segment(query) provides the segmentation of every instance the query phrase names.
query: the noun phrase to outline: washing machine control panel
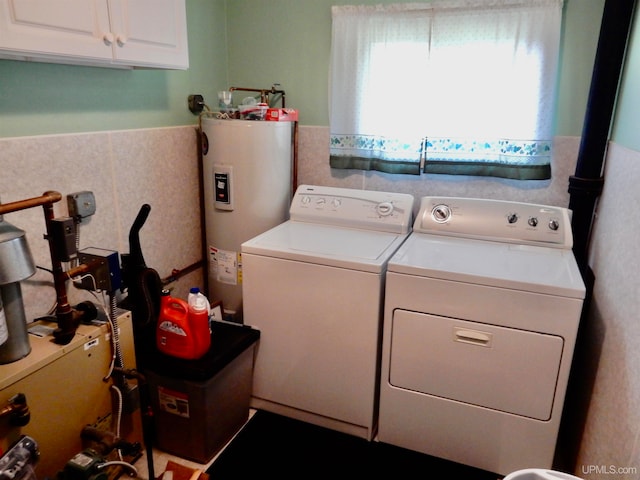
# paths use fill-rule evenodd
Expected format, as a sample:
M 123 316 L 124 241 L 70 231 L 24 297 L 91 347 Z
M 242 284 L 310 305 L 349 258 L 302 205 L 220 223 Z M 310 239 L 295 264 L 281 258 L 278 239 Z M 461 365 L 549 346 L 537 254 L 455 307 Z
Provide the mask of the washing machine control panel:
M 573 246 L 571 227 L 571 211 L 565 208 L 517 202 L 484 199 L 449 197 L 422 197 L 420 207 L 412 230 L 416 232 L 474 238 L 520 244 L 550 246 L 569 249 Z
M 412 225 L 414 197 L 408 194 L 317 186 L 302 185 L 297 190 L 294 196 L 289 213 L 291 220 L 344 226 L 397 233 L 408 233 Z

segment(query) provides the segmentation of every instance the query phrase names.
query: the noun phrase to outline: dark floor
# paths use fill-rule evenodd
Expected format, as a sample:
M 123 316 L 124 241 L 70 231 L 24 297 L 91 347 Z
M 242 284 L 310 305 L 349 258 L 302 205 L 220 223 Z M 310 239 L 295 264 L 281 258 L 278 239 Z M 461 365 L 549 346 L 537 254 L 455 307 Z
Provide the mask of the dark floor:
M 406 475 L 421 479 L 438 478 L 457 478 L 471 480 L 497 480 L 499 475 L 378 442 L 370 442 L 363 439 L 263 411 L 258 411 L 207 471 L 211 480 L 233 478 L 247 478 L 251 475 L 260 476 L 272 475 L 278 478 L 303 478 L 307 476 L 329 475 L 333 477 L 349 473 L 357 475 L 392 472 L 392 478 Z

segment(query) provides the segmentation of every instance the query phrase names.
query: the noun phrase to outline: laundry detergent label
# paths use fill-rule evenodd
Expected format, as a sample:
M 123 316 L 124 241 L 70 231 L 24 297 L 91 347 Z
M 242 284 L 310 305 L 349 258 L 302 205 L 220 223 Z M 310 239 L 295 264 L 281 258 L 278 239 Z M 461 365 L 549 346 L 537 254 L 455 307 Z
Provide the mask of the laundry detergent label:
M 170 321 L 164 320 L 158 325 L 158 329 L 164 331 L 180 336 L 186 337 L 187 335 L 184 329 L 175 323 Z

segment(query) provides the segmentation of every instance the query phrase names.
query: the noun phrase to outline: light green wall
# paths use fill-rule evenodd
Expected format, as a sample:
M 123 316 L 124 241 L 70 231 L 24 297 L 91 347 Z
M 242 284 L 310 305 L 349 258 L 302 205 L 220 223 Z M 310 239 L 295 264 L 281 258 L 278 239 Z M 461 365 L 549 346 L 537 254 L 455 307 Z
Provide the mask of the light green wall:
M 225 23 L 225 0 L 187 0 L 187 12 L 190 67 L 187 71 L 149 70 L 131 70 L 0 60 L 0 137 L 95 131 L 196 124 L 198 119 L 187 108 L 188 94 L 198 93 L 212 99 L 216 91 L 227 83 L 227 71 Z
M 611 135 L 611 139 L 617 143 L 633 150 L 640 151 L 640 136 L 637 128 L 640 123 L 640 20 L 640 9 L 636 9 L 634 24 L 631 32 L 629 46 L 627 50 L 616 110 L 616 114 Z
M 366 0 L 348 1 L 326 0 L 187 0 L 190 58 L 189 71 L 120 70 L 0 60 L 0 137 L 196 124 L 197 118 L 186 109 L 187 96 L 192 93 L 202 93 L 208 106 L 215 108 L 217 90 L 230 87 L 269 88 L 278 82 L 286 92 L 287 106 L 300 109 L 300 123 L 304 125 L 328 125 L 328 68 L 331 26 L 330 5 L 351 3 L 364 4 L 390 3 L 394 0 Z M 556 134 L 561 135 L 580 135 L 585 109 L 604 0 L 565 0 L 565 17 Z M 380 99 L 381 112 L 388 111 L 388 101 Z
M 565 14 L 563 24 L 560 74 L 558 88 L 558 105 L 556 119 L 556 134 L 570 136 L 581 135 L 597 46 L 605 0 L 564 0 Z

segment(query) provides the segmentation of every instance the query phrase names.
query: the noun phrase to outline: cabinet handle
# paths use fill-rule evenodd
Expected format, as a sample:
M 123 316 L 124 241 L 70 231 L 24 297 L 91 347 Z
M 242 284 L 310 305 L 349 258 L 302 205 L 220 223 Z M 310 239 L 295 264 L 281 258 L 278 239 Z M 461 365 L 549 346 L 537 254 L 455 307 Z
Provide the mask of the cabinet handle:
M 110 32 L 108 32 L 103 35 L 103 40 L 105 44 L 105 45 L 109 46 L 113 44 L 114 38 L 113 34 Z
M 128 39 L 127 38 L 125 35 L 118 35 L 116 38 L 116 39 L 118 46 L 122 47 L 123 46 L 126 44 Z

